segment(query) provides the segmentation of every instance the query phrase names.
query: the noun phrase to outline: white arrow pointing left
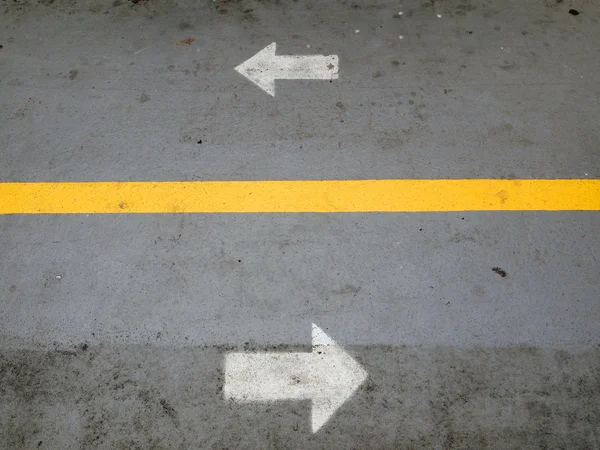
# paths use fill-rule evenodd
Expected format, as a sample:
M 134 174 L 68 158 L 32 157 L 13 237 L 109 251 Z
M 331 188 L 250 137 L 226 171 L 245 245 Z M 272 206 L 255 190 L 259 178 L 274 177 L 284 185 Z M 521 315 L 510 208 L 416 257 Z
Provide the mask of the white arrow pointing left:
M 272 96 L 275 96 L 275 79 L 322 79 L 329 80 L 338 79 L 338 55 L 276 55 L 276 44 L 275 41 L 234 69 Z
M 312 432 L 317 432 L 331 417 L 346 400 L 350 398 L 366 379 L 368 374 L 360 365 L 317 326 L 312 324 L 312 340 L 313 348 L 311 353 L 231 353 L 226 355 L 224 392 L 225 398 L 243 402 L 269 402 L 285 400 L 299 400 L 308 399 L 312 401 Z

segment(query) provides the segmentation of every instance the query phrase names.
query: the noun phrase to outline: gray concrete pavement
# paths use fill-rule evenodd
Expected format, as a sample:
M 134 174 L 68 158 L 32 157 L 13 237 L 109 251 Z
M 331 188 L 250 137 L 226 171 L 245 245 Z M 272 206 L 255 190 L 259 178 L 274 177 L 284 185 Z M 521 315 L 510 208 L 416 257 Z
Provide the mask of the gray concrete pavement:
M 115 7 L 105 4 L 56 1 L 49 7 L 29 7 L 7 4 L 0 36 L 5 45 L 1 62 L 3 141 L 11 151 L 3 155 L 0 175 L 3 181 L 90 180 L 166 180 L 499 177 L 519 178 L 598 177 L 596 121 L 600 94 L 597 77 L 600 66 L 596 44 L 600 39 L 597 4 L 581 1 L 581 15 L 569 16 L 567 3 L 549 7 L 541 1 L 483 2 L 354 3 L 315 2 L 263 3 L 225 2 L 222 8 L 211 1 L 173 6 L 171 2 L 125 2 Z M 232 69 L 274 40 L 281 54 L 339 54 L 340 79 L 332 83 L 317 81 L 281 81 L 274 100 Z M 196 39 L 187 47 L 172 43 L 190 37 Z M 393 17 L 404 8 L 401 18 Z
M 573 352 L 523 346 L 504 348 L 473 347 L 468 349 L 455 347 L 349 346 L 352 355 L 370 371 L 369 379 L 318 433 L 312 434 L 310 428 L 310 407 L 307 401 L 242 405 L 224 402 L 222 396 L 222 355 L 230 348 L 217 346 L 174 348 L 150 345 L 79 347 L 64 351 L 8 351 L 2 353 L 3 385 L 5 391 L 1 413 L 5 448 L 98 448 L 102 449 L 195 448 L 293 449 L 300 448 L 494 448 L 595 448 L 598 444 L 598 376 L 600 365 L 597 349 Z M 278 351 L 288 351 L 290 346 L 281 346 Z M 266 350 L 259 346 L 247 350 Z
M 285 343 L 310 343 L 310 321 L 326 327 L 342 344 L 494 346 L 526 345 L 565 348 L 598 344 L 597 321 L 599 290 L 597 240 L 598 215 L 594 213 L 544 213 L 259 215 L 95 216 L 4 217 L 3 252 L 4 309 L 0 324 L 14 345 L 44 344 L 74 346 L 83 343 L 183 345 L 238 345 L 250 340 L 264 346 Z M 505 279 L 491 270 L 497 266 L 508 272 Z
M 0 448 L 98 449 L 243 448 L 600 448 L 600 240 L 599 212 L 443 213 L 0 216 Z M 599 6 L 595 1 L 530 1 L 322 2 L 302 1 L 114 2 L 57 0 L 35 4 L 7 1 L 0 6 L 0 181 L 349 179 L 388 178 L 600 178 Z M 370 378 L 321 430 L 311 434 L 309 401 L 244 404 L 223 397 L 223 358 L 229 351 L 310 351 L 312 322 L 322 327 L 364 367 Z M 276 97 L 270 97 L 232 69 L 273 41 L 281 54 L 338 54 L 340 61 L 339 81 L 278 81 Z

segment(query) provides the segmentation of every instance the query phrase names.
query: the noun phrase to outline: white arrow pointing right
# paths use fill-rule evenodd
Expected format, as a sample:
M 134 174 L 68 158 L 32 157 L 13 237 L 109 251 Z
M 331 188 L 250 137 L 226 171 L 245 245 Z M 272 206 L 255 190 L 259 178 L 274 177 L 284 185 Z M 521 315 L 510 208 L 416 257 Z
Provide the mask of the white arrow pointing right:
M 326 423 L 342 404 L 350 398 L 366 379 L 368 374 L 360 365 L 317 326 L 312 324 L 312 340 L 313 348 L 311 353 L 231 353 L 226 355 L 225 364 L 225 379 L 224 392 L 225 398 L 243 402 L 262 402 L 310 399 L 312 403 L 312 432 L 316 432 Z

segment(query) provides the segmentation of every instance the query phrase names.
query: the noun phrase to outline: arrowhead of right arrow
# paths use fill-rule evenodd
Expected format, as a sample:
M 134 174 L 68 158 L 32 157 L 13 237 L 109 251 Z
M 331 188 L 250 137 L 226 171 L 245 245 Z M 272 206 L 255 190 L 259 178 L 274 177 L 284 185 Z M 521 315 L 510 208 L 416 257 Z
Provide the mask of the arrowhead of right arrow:
M 364 382 L 369 374 L 354 359 L 339 346 L 321 329 L 313 323 L 312 328 L 312 337 L 314 362 L 312 375 L 315 379 L 315 390 L 312 394 L 312 430 L 315 434 L 354 393 Z
M 244 76 L 270 95 L 275 96 L 275 88 L 273 68 L 275 61 L 276 43 L 273 42 L 244 62 L 236 67 L 235 70 L 239 73 Z

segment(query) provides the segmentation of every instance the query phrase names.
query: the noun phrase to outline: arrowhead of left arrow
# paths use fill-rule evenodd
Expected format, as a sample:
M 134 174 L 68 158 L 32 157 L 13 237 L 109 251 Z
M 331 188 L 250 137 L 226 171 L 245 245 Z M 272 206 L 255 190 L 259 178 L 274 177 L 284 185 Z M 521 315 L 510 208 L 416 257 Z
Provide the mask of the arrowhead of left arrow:
M 275 96 L 275 83 L 274 85 L 275 76 L 272 69 L 275 63 L 276 42 L 273 42 L 244 62 L 236 67 L 235 68 L 236 71 L 247 78 L 271 96 Z

